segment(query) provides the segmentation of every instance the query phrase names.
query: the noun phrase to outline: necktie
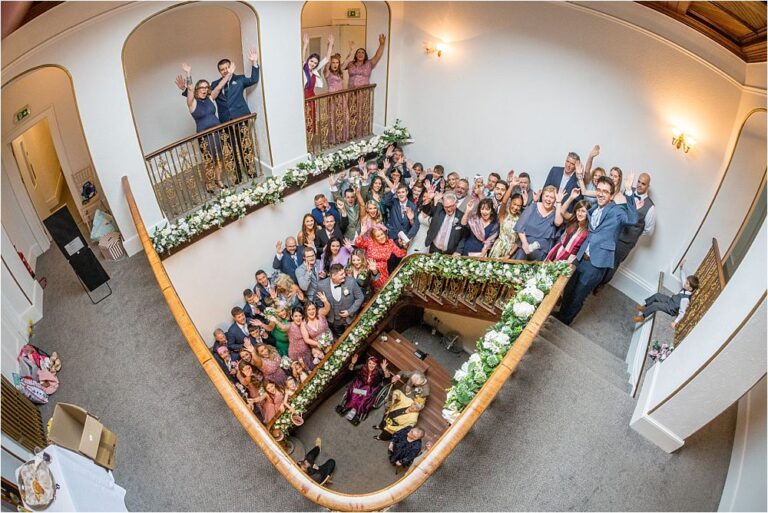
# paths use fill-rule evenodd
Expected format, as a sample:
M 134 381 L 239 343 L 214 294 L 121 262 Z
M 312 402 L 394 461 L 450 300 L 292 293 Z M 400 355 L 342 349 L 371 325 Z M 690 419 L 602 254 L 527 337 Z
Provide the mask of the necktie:
M 436 247 L 444 252 L 447 248 L 448 241 L 452 224 L 453 216 L 446 216 L 442 225 L 439 233 L 437 237 Z
M 591 217 L 591 224 L 593 229 L 596 229 L 599 224 L 601 218 L 602 212 L 602 207 L 595 209 Z

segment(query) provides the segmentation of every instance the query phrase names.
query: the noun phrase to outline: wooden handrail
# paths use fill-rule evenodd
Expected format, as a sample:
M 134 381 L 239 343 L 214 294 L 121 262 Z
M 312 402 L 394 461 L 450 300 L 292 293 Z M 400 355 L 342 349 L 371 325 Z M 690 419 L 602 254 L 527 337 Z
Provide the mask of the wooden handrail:
M 257 113 L 252 113 L 220 124 L 195 134 L 171 143 L 155 151 L 144 156 L 144 160 L 149 160 L 163 153 L 183 144 L 194 141 L 210 133 L 218 131 L 252 118 L 256 118 Z
M 376 87 L 376 84 L 369 84 L 363 86 L 353 87 L 333 92 L 327 92 L 321 93 L 309 98 L 305 98 L 305 103 L 331 96 L 337 96 L 346 93 L 368 89 L 372 89 Z
M 323 507 L 338 511 L 371 511 L 382 510 L 402 501 L 418 489 L 435 472 L 474 425 L 515 369 L 531 345 L 540 328 L 551 312 L 568 281 L 567 277 L 559 277 L 505 357 L 455 422 L 443 434 L 435 443 L 433 447 L 396 482 L 380 490 L 364 494 L 347 494 L 334 491 L 319 485 L 307 475 L 272 437 L 263 424 L 259 422 L 216 363 L 210 351 L 192 322 L 151 243 L 131 190 L 128 178 L 124 176 L 122 182 L 131 214 L 151 268 L 172 314 L 190 347 L 214 386 L 236 418 L 269 460 L 288 482 L 306 498 Z

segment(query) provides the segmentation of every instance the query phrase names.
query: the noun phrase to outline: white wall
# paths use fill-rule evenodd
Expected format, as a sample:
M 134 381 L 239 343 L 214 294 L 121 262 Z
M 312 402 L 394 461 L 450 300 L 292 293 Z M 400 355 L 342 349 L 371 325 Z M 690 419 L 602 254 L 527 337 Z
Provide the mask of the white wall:
M 255 271 L 262 269 L 271 274 L 276 242 L 290 236 L 297 236 L 303 215 L 312 211 L 314 195 L 323 192 L 327 193 L 327 181 L 322 181 L 289 196 L 280 204 L 266 207 L 244 218 L 232 223 L 163 260 L 163 264 L 180 298 L 196 327 L 207 342 L 212 343 L 212 331 L 218 327 L 226 329 L 231 323 L 230 308 L 243 305 L 242 291 L 255 285 Z
M 664 361 L 653 366 L 646 377 L 631 423 L 632 427 L 667 451 L 678 449 L 685 439 L 706 424 L 743 395 L 766 373 L 766 286 L 767 272 L 765 264 L 766 223 L 764 220 L 761 229 L 743 260 L 724 289 L 704 316 L 670 356 Z
M 723 171 L 721 187 L 713 201 L 711 210 L 702 223 L 701 228 L 692 241 L 690 249 L 684 253 L 692 273 L 703 259 L 712 244 L 712 237 L 717 239 L 721 257 L 725 254 L 738 232 L 745 217 L 748 213 L 759 186 L 766 171 L 766 122 L 767 118 L 765 110 L 754 110 L 765 107 L 765 96 L 747 93 L 740 106 L 740 112 L 749 109 L 737 119 L 736 136 L 724 157 Z
M 551 165 L 562 165 L 567 152 L 574 149 L 584 157 L 596 142 L 603 150 L 595 165 L 618 165 L 626 170 L 647 171 L 652 175 L 651 193 L 657 206 L 659 222 L 652 240 L 639 245 L 627 267 L 633 278 L 647 289 L 654 289 L 660 270 L 686 247 L 681 235 L 694 232 L 716 188 L 723 157 L 741 97 L 741 88 L 732 80 L 669 44 L 608 18 L 561 3 L 539 2 L 481 3 L 459 2 L 404 3 L 391 39 L 401 45 L 397 57 L 399 69 L 391 79 L 398 91 L 397 100 L 389 108 L 406 121 L 416 142 L 406 153 L 429 166 L 439 163 L 466 176 L 479 172 L 529 171 L 535 187 L 541 186 Z M 687 156 L 670 145 L 672 126 L 690 129 L 700 143 Z M 424 55 L 423 42 L 448 42 L 449 49 L 441 59 Z M 678 192 L 685 190 L 684 208 Z
M 6 167 L 2 166 L 0 173 L 0 202 L 2 225 L 13 245 L 22 252 L 32 268 L 36 268 L 37 257 L 51 246 L 42 227 L 33 210 L 28 214 L 34 217 L 34 221 L 39 226 L 34 231 L 25 216 L 24 211 L 10 183 Z M 41 236 L 40 241 L 35 235 Z
M 768 479 L 766 468 L 766 378 L 764 377 L 739 401 L 737 421 L 732 458 L 718 511 L 766 511 L 766 483 Z

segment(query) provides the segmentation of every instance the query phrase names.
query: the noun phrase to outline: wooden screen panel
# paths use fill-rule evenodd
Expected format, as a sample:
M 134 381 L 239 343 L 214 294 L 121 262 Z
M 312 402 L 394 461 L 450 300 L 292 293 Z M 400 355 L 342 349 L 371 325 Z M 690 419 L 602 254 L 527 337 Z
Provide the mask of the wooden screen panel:
M 46 435 L 43 428 L 41 415 L 37 407 L 9 382 L 6 378 L 2 375 L 1 412 L 2 431 L 32 453 L 36 447 L 42 449 L 48 445 Z
M 675 333 L 675 346 L 680 343 L 706 313 L 722 291 L 725 286 L 725 281 L 722 262 L 716 240 L 713 238 L 712 245 L 695 274 L 699 279 L 699 287 L 693 294 L 688 308 L 685 315 L 678 324 Z

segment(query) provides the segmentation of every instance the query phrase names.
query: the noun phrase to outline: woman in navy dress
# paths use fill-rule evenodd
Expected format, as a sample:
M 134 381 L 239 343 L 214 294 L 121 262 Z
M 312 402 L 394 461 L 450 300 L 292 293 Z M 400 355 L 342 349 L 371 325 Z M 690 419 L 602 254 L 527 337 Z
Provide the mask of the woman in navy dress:
M 196 132 L 203 132 L 220 124 L 216 111 L 216 106 L 214 102 L 223 88 L 228 83 L 235 71 L 235 65 L 231 62 L 227 74 L 212 91 L 210 87 L 210 83 L 205 80 L 198 80 L 193 89 L 191 74 L 191 67 L 187 64 L 183 64 L 182 68 L 186 74 L 186 82 L 187 91 L 186 98 L 189 111 L 196 123 Z M 222 152 L 221 143 L 217 133 L 213 132 L 199 138 L 200 149 L 204 159 L 209 155 L 215 162 L 215 182 L 222 190 L 227 186 L 221 181 L 222 169 Z M 214 177 L 206 176 L 206 191 L 213 194 L 213 187 Z M 178 86 L 183 77 L 179 76 L 176 81 Z
M 498 217 L 492 201 L 489 197 L 480 200 L 475 210 L 473 200 L 471 200 L 467 206 L 467 211 L 464 215 L 461 221 L 462 225 L 469 228 L 461 255 L 468 256 L 483 257 L 487 255 L 499 233 L 499 228 Z
M 563 224 L 562 209 L 562 201 L 565 194 L 564 188 L 558 192 L 554 186 L 550 185 L 543 189 L 540 201 L 529 206 L 523 212 L 515 227 L 519 241 L 519 247 L 513 256 L 514 260 L 543 261 L 555 243 L 557 236 L 558 228 Z

